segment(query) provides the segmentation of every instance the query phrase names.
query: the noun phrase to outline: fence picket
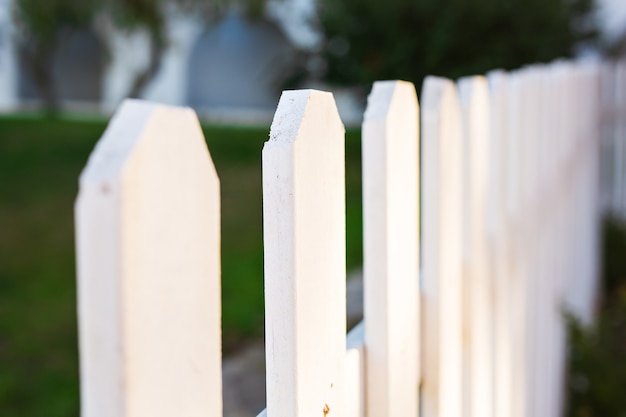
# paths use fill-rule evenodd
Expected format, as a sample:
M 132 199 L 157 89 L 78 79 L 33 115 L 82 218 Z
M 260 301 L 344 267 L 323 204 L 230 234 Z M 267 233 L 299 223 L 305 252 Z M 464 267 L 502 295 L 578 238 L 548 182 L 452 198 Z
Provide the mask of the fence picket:
M 259 416 L 283 417 L 334 416 L 357 417 L 549 417 L 563 414 L 567 332 L 563 307 L 587 324 L 592 322 L 598 288 L 600 201 L 599 186 L 603 179 L 611 180 L 602 197 L 604 209 L 617 214 L 626 212 L 626 144 L 622 135 L 626 129 L 626 62 L 608 64 L 563 62 L 461 79 L 457 84 L 442 78 L 428 77 L 423 84 L 421 110 L 412 83 L 396 81 L 377 82 L 373 85 L 363 123 L 364 319 L 346 337 L 344 130 L 332 94 L 311 90 L 283 92 L 263 152 L 267 407 Z M 81 413 L 84 417 L 191 416 L 222 416 L 220 313 L 220 184 L 194 111 L 129 100 L 123 103 L 95 148 L 82 175 L 75 209 L 81 376 Z M 600 179 L 600 161 L 611 162 Z
M 624 191 L 624 170 L 626 167 L 622 162 L 622 154 L 624 146 L 623 133 L 623 124 L 619 117 L 614 117 L 623 112 L 624 107 L 623 98 L 625 94 L 625 87 L 622 82 L 622 75 L 624 64 L 622 61 L 613 63 L 609 81 L 611 92 L 611 104 L 613 116 L 611 123 L 612 147 L 612 177 L 613 181 L 612 194 L 612 212 L 616 215 L 623 215 L 620 210 L 621 206 L 622 195 Z
M 462 266 L 462 134 L 460 110 L 455 85 L 450 80 L 428 76 L 424 82 L 421 107 L 422 197 L 422 272 L 423 337 L 424 343 L 422 353 L 422 409 L 424 417 L 457 417 L 462 415 L 462 292 L 461 288 Z
M 82 417 L 202 415 L 220 416 L 222 412 L 220 319 L 221 311 L 219 240 L 220 217 L 219 182 L 195 114 L 191 109 L 175 108 L 131 100 L 123 103 L 95 148 L 80 178 L 80 189 L 76 204 L 76 227 L 81 377 L 81 413 Z
M 363 125 L 363 200 L 364 222 L 364 313 L 366 345 L 367 407 L 368 416 L 395 417 L 418 417 L 418 376 L 419 288 L 418 284 L 419 252 L 418 231 L 419 159 L 418 136 L 418 105 L 413 83 L 394 81 L 376 82 L 369 97 Z
M 346 351 L 345 224 L 344 159 L 344 129 L 331 94 L 312 90 L 285 91 L 281 97 L 263 153 L 266 336 L 267 400 L 267 414 L 273 417 L 293 417 L 315 415 L 344 415 L 343 398 L 344 363 Z
M 564 266 L 567 261 L 563 248 L 564 244 L 566 214 L 569 204 L 565 197 L 567 188 L 564 178 L 565 165 L 562 150 L 562 145 L 567 134 L 568 117 L 567 108 L 565 104 L 567 91 L 567 79 L 568 65 L 562 61 L 554 65 L 552 81 L 548 83 L 553 87 L 547 92 L 552 96 L 551 107 L 553 111 L 555 124 L 553 137 L 549 142 L 552 168 L 549 174 L 550 185 L 546 192 L 546 200 L 545 204 L 551 208 L 550 213 L 551 255 L 552 261 L 551 272 L 554 278 L 553 302 L 551 315 L 555 332 L 554 337 L 555 343 L 550 361 L 553 371 L 551 383 L 553 387 L 549 394 L 554 400 L 551 415 L 561 415 L 561 410 L 563 399 L 563 389 L 553 386 L 561 384 L 564 380 L 566 330 L 562 315 L 565 298 Z
M 494 404 L 493 389 L 494 360 L 493 339 L 494 316 L 493 311 L 493 290 L 492 277 L 489 265 L 487 219 L 488 215 L 490 144 L 490 115 L 488 86 L 485 77 L 463 77 L 458 83 L 458 87 L 463 121 L 464 145 L 464 201 L 463 205 L 466 216 L 464 220 L 464 267 L 463 286 L 465 307 L 464 313 L 466 345 L 469 351 L 465 368 L 468 373 L 466 379 L 468 400 L 465 405 L 470 416 L 492 417 Z
M 511 322 L 511 337 L 513 372 L 512 392 L 513 416 L 520 417 L 526 417 L 526 384 L 526 367 L 524 343 L 525 307 L 524 303 L 525 297 L 524 267 L 522 254 L 524 249 L 522 235 L 524 228 L 522 222 L 523 218 L 522 205 L 522 144 L 524 137 L 522 129 L 524 125 L 521 112 L 523 104 L 521 99 L 522 85 L 519 72 L 509 73 L 509 81 L 507 87 L 507 136 L 506 194 L 506 205 L 509 218 L 508 247 L 510 257 L 508 261 L 508 275 L 510 296 Z
M 509 269 L 510 249 L 510 217 L 506 205 L 507 167 L 509 163 L 507 159 L 508 141 L 507 129 L 508 123 L 508 98 L 507 93 L 509 78 L 503 71 L 493 71 L 487 75 L 489 84 L 491 120 L 489 190 L 490 194 L 489 207 L 490 260 L 494 297 L 494 373 L 493 377 L 494 397 L 494 414 L 498 416 L 512 416 L 513 373 L 512 352 L 512 321 L 513 315 L 511 311 L 512 297 Z

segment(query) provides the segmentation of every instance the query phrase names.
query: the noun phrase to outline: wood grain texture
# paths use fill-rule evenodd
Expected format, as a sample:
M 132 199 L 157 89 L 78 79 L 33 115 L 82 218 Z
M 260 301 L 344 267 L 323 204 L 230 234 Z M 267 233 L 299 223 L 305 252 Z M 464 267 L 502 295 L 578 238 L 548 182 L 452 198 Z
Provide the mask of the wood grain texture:
M 332 94 L 311 90 L 285 91 L 281 97 L 263 153 L 266 336 L 267 374 L 267 413 L 273 417 L 293 417 L 317 415 L 344 416 L 343 398 L 346 322 L 344 127 L 339 117 Z

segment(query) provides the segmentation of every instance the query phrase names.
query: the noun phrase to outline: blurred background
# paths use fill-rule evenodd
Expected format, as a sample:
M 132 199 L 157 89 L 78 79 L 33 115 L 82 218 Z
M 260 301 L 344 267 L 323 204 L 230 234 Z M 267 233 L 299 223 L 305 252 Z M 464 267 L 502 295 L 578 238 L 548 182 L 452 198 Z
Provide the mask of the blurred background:
M 620 0 L 445 0 L 392 0 L 383 3 L 372 0 L 76 0 L 0 0 L 0 106 L 6 110 L 41 108 L 51 111 L 62 109 L 84 112 L 112 112 L 124 97 L 138 97 L 170 104 L 193 106 L 206 120 L 258 122 L 270 120 L 281 89 L 311 86 L 335 90 L 344 117 L 350 125 L 360 122 L 363 101 L 373 81 L 381 79 L 406 79 L 419 86 L 426 73 L 452 77 L 485 72 L 493 68 L 513 69 L 529 63 L 549 61 L 559 57 L 606 54 L 617 55 L 625 48 L 626 5 Z
M 361 265 L 360 120 L 373 80 L 402 79 L 414 82 L 418 91 L 426 74 L 454 77 L 571 57 L 620 57 L 626 50 L 626 0 L 291 0 L 0 0 L 0 277 L 0 415 L 61 417 L 79 415 L 73 212 L 78 176 L 111 114 L 126 96 L 193 107 L 198 113 L 222 183 L 223 289 L 224 355 L 230 356 L 263 339 L 263 301 L 260 152 L 282 89 L 311 87 L 333 91 L 344 122 L 350 126 L 346 135 L 347 261 L 350 270 Z M 625 416 L 626 410 L 626 229 L 621 222 L 607 218 L 604 230 L 604 296 L 594 328 L 585 328 L 572 321 L 568 413 L 572 416 Z

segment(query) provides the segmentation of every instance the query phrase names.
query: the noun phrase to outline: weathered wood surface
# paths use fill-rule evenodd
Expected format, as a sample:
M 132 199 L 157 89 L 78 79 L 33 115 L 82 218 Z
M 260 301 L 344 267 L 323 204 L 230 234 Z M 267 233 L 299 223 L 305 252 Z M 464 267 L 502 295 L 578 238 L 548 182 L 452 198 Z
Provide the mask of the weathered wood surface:
M 346 319 L 344 129 L 331 94 L 312 90 L 283 92 L 273 121 L 269 139 L 263 148 L 263 170 L 266 322 L 267 412 L 272 417 L 292 417 L 327 414 L 340 416 L 345 414 L 343 403 Z
M 219 182 L 195 113 L 191 109 L 168 107 L 129 99 L 121 106 L 93 151 L 80 178 L 80 189 L 76 204 L 76 231 L 81 379 L 81 415 L 85 417 L 124 417 L 185 415 L 189 416 L 222 415 L 221 366 L 220 217 Z

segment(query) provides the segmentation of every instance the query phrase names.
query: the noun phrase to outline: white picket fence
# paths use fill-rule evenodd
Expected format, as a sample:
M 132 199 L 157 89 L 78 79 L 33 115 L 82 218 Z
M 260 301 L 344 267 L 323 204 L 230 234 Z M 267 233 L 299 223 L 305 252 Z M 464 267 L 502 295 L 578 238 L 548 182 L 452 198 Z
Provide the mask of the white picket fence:
M 602 72 L 602 95 L 603 101 L 602 128 L 602 138 L 601 159 L 603 163 L 601 174 L 602 194 L 602 200 L 605 211 L 626 222 L 626 119 L 624 115 L 626 111 L 626 61 L 620 61 L 604 65 Z
M 412 83 L 392 81 L 374 83 L 362 128 L 364 237 L 364 319 L 346 338 L 344 129 L 331 94 L 312 90 L 286 91 L 281 97 L 263 153 L 267 396 L 267 410 L 260 414 L 272 417 L 401 417 L 545 417 L 562 415 L 565 354 L 564 308 L 589 323 L 593 318 L 598 266 L 600 121 L 612 134 L 605 142 L 620 150 L 620 164 L 615 164 L 613 208 L 626 206 L 624 159 L 626 67 L 593 63 L 558 62 L 507 73 L 499 71 L 458 81 L 429 77 L 424 81 L 420 110 Z M 194 111 L 131 100 L 121 106 L 94 150 L 82 175 L 76 209 L 82 417 L 221 416 L 220 251 L 220 184 Z

